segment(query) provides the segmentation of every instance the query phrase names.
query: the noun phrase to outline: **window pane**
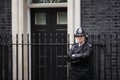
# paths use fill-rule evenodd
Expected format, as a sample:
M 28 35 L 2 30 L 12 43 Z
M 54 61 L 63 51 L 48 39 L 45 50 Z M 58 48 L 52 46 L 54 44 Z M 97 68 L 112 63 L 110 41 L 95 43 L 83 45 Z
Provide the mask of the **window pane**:
M 62 3 L 67 2 L 67 0 L 57 0 L 58 3 Z
M 46 14 L 44 13 L 35 13 L 35 25 L 46 25 Z
M 34 0 L 31 2 L 36 3 L 44 3 L 45 0 Z
M 68 1 L 66 0 L 32 0 L 33 3 L 66 3 Z
M 57 24 L 67 24 L 67 12 L 58 12 L 57 15 Z

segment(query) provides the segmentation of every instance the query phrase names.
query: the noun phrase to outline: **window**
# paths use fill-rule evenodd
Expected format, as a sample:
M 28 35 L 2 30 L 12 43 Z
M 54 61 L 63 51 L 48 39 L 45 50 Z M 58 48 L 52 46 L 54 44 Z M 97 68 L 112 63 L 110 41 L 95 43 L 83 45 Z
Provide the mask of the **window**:
M 32 0 L 32 3 L 66 3 L 68 1 L 66 0 Z
M 35 13 L 35 25 L 46 25 L 46 14 L 44 13 Z
M 67 24 L 67 12 L 58 12 L 57 15 L 57 24 Z

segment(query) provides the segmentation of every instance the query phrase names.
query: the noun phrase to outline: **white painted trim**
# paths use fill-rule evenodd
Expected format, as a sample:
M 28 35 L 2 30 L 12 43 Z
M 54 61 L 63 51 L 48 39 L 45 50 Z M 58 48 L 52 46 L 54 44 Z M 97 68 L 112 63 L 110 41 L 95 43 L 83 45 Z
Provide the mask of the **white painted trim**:
M 22 43 L 21 40 L 22 42 L 22 37 L 21 36 L 23 32 L 23 16 L 22 18 L 23 14 L 23 1 L 22 0 L 18 0 L 18 43 Z M 22 80 L 22 46 L 20 44 L 18 47 L 18 80 Z
M 71 44 L 75 43 L 74 42 L 74 34 L 77 28 L 80 27 L 81 27 L 81 7 L 80 3 L 81 5 L 81 0 L 68 0 L 68 33 L 70 36 L 69 35 L 70 43 Z
M 29 41 L 30 41 L 31 41 L 31 37 L 30 39 L 31 33 L 31 14 L 30 16 L 31 12 L 30 14 L 30 8 L 27 8 L 27 16 L 28 14 L 27 19 L 28 23 L 27 24 L 27 31 L 29 35 Z M 29 46 L 29 57 L 28 55 L 29 59 L 29 66 L 28 64 L 29 70 L 29 80 L 31 80 L 31 46 Z M 30 43 L 31 43 L 31 42 L 28 42 Z
M 18 13 L 18 8 L 17 4 L 18 6 L 17 0 L 12 0 L 11 4 L 12 2 L 12 42 L 15 43 L 16 41 L 16 36 L 17 32 L 18 20 L 17 22 L 18 16 L 17 17 Z M 13 51 L 12 55 L 13 65 L 12 64 L 13 68 L 13 75 L 12 73 L 13 77 L 13 80 L 16 80 L 16 46 L 13 46 Z
M 30 4 L 29 3 L 28 8 L 52 8 L 63 7 L 67 7 L 67 3 L 38 3 L 34 4 Z
M 82 0 L 68 0 L 68 3 L 53 3 L 37 4 L 29 4 L 29 0 L 12 0 L 12 39 L 13 43 L 16 42 L 16 34 L 17 34 L 21 35 L 22 33 L 26 34 L 29 33 L 30 35 L 31 31 L 30 33 L 31 29 L 30 31 L 31 24 L 30 19 L 30 9 L 33 8 L 52 8 L 63 7 L 67 7 L 67 17 L 68 31 L 70 42 L 72 45 L 74 42 L 74 33 L 76 28 L 81 27 L 78 25 L 81 25 L 80 16 L 81 18 L 80 13 L 80 1 Z M 13 46 L 13 80 L 16 80 L 16 48 L 17 47 Z M 21 73 L 22 74 L 21 70 L 22 62 L 21 64 L 22 58 L 21 52 L 20 49 L 21 51 L 21 46 L 19 46 L 19 67 L 20 65 L 19 70 L 19 80 L 22 80 L 21 77 L 22 79 L 21 75 L 22 77 Z M 31 54 L 29 54 L 29 79 L 31 80 Z M 21 40 L 21 36 L 19 36 L 19 40 Z M 21 41 L 18 42 L 21 43 Z
M 68 21 L 68 31 L 69 37 L 69 41 L 72 45 L 74 42 L 74 0 L 68 0 L 68 4 L 67 11 L 68 9 L 67 14 L 68 12 L 67 16 L 68 15 L 67 17 Z
M 75 33 L 76 29 L 80 27 L 81 29 L 81 25 L 80 16 L 81 18 L 80 14 L 81 16 L 80 10 L 81 12 L 80 8 L 80 4 L 81 0 L 75 0 L 74 7 L 75 12 L 74 10 L 75 14 L 74 15 L 74 21 L 75 21 L 74 25 L 75 27 L 74 31 Z
M 22 35 L 23 33 L 26 34 L 26 26 L 27 22 L 26 17 L 26 11 L 25 11 L 27 7 L 26 7 L 27 5 L 25 1 L 26 0 L 12 0 L 12 42 L 15 43 L 16 43 L 16 34 L 18 34 L 18 43 L 22 43 Z M 23 55 L 25 56 L 24 57 L 22 59 L 22 45 L 18 45 L 18 76 L 18 80 L 22 80 L 22 75 L 26 76 L 23 78 L 26 80 L 27 78 L 26 74 L 27 75 L 26 71 L 27 73 L 27 65 L 25 64 L 27 61 L 26 62 L 27 56 L 26 57 L 27 53 L 26 52 L 25 54 L 26 50 Z M 17 79 L 16 76 L 17 76 L 16 69 L 17 69 L 16 66 L 17 65 L 16 62 L 16 56 L 17 58 L 16 54 L 17 55 L 16 51 L 16 47 L 14 44 L 13 49 L 13 55 L 12 53 L 13 57 L 13 80 L 16 80 Z M 23 63 L 22 62 L 23 59 L 24 58 L 24 60 L 25 60 L 24 64 L 23 68 L 24 66 L 24 74 L 22 74 L 22 67 Z
M 81 28 L 81 0 L 75 0 L 74 5 L 74 34 L 76 32 L 77 28 Z M 76 38 L 75 41 L 76 42 L 77 42 Z

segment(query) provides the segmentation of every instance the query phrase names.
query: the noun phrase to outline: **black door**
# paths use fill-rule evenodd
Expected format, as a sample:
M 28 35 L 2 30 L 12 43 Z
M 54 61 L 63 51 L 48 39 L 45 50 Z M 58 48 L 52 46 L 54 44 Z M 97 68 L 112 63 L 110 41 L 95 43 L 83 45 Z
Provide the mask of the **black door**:
M 31 51 L 31 74 L 32 80 L 67 80 L 67 60 L 66 62 L 67 47 L 66 43 L 67 43 L 67 9 L 65 8 L 54 8 L 46 9 L 48 8 L 44 8 L 40 9 L 31 9 L 31 44 L 32 42 Z

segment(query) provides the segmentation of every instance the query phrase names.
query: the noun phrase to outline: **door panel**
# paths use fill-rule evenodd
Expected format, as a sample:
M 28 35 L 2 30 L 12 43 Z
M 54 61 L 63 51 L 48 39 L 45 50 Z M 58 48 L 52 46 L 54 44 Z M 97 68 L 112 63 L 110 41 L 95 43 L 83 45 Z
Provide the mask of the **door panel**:
M 35 43 L 31 46 L 31 65 L 32 71 L 32 80 L 67 80 L 67 63 L 66 59 L 67 49 L 67 45 L 63 43 L 67 43 L 67 26 L 66 22 L 68 21 L 62 22 L 62 17 L 60 17 L 61 23 L 59 24 L 57 24 L 58 18 L 58 13 L 63 13 L 59 15 L 62 16 L 63 16 L 64 20 L 67 20 L 65 16 L 67 16 L 66 13 L 67 12 L 66 8 L 54 8 L 46 9 L 48 8 L 44 8 L 40 9 L 31 9 L 31 43 Z

